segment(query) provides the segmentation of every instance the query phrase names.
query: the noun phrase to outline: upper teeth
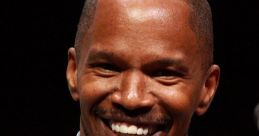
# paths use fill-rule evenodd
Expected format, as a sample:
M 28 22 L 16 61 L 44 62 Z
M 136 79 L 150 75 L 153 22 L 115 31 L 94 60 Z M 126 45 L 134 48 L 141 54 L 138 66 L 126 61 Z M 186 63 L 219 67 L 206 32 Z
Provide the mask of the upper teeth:
M 137 126 L 133 125 L 128 125 L 120 123 L 112 123 L 111 126 L 112 130 L 119 133 L 130 134 L 145 135 L 149 134 L 148 133 L 148 128 L 138 128 Z

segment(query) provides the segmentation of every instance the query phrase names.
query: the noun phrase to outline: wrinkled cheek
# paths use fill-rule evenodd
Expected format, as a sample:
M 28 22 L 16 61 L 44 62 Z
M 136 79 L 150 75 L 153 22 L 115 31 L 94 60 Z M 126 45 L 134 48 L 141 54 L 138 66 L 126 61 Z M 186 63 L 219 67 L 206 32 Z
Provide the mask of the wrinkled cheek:
M 81 103 L 83 107 L 88 109 L 88 110 L 92 108 L 92 106 L 97 105 L 101 100 L 105 98 L 105 96 L 109 91 L 108 87 L 105 80 L 86 80 L 85 82 L 81 82 L 80 85 L 79 89 L 80 101 L 80 105 Z
M 98 136 L 97 135 L 96 133 L 98 132 L 94 131 L 100 129 L 99 127 L 100 127 L 98 122 L 95 117 L 86 113 L 82 113 L 81 116 L 81 121 L 82 125 L 80 126 L 82 126 L 81 130 L 83 130 L 86 135 L 86 136 L 91 135 L 95 136 L 94 135 Z
M 81 121 L 83 125 L 82 126 L 84 130 L 84 131 L 87 135 L 85 136 L 97 136 L 101 135 L 97 133 L 101 133 L 98 131 L 94 131 L 96 130 L 100 130 L 100 119 L 98 119 L 98 117 L 93 113 L 95 112 L 93 112 L 91 107 L 93 107 L 92 103 L 94 103 L 90 100 L 93 98 L 86 99 L 88 98 L 83 97 L 85 98 L 81 100 L 80 104 L 81 116 L 80 114 L 81 118 Z

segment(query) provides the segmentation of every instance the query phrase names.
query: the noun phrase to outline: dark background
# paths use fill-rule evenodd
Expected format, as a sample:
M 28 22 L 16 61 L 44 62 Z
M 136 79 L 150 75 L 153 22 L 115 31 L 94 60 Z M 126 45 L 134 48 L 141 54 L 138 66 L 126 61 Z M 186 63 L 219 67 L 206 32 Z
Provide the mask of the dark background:
M 4 113 L 3 120 L 3 130 L 0 135 L 7 136 L 74 136 L 79 129 L 79 106 L 71 98 L 66 83 L 65 75 L 67 56 L 67 48 L 73 46 L 76 28 L 83 3 L 83 0 L 72 0 L 68 1 L 62 0 L 39 0 L 29 1 L 9 0 L 1 3 L 1 9 L 3 14 L 0 20 L 2 37 L 1 48 L 1 68 L 2 75 L 1 96 L 4 103 L 1 109 Z M 222 70 L 220 86 L 214 101 L 211 107 L 206 115 L 202 117 L 194 117 L 190 131 L 195 136 L 258 136 L 253 118 L 253 110 L 255 106 L 259 101 L 259 67 L 258 63 L 259 55 L 259 7 L 258 0 L 209 0 L 213 13 L 215 40 L 215 62 L 219 64 Z

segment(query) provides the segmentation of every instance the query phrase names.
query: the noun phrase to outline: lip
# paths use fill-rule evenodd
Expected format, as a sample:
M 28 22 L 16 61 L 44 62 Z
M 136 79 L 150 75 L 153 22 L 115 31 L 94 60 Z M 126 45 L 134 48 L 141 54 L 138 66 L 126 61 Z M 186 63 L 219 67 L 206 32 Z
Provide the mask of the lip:
M 120 118 L 115 118 L 103 117 L 99 117 L 106 128 L 109 129 L 110 132 L 114 134 L 114 136 L 163 136 L 167 134 L 169 130 L 169 126 L 171 125 L 158 123 L 152 122 L 137 122 L 133 120 L 126 119 Z M 112 123 L 123 124 L 129 126 L 133 125 L 139 127 L 137 128 L 141 128 L 148 129 L 148 133 L 146 135 L 142 134 L 143 135 L 131 134 L 125 134 L 113 131 L 111 127 Z

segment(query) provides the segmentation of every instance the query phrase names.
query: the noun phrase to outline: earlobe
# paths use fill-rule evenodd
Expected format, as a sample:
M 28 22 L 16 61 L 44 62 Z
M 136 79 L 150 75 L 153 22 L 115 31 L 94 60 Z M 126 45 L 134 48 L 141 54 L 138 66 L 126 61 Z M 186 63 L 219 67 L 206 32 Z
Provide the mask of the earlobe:
M 70 92 L 71 95 L 74 100 L 77 101 L 79 100 L 79 94 L 77 88 L 77 67 L 76 54 L 75 49 L 71 47 L 68 51 L 68 62 L 66 74 L 68 85 Z
M 220 69 L 218 65 L 213 65 L 209 68 L 208 72 L 207 77 L 203 86 L 203 89 L 202 89 L 200 102 L 196 110 L 197 115 L 201 115 L 205 113 L 209 107 L 211 103 L 216 92 L 219 81 L 220 75 Z

